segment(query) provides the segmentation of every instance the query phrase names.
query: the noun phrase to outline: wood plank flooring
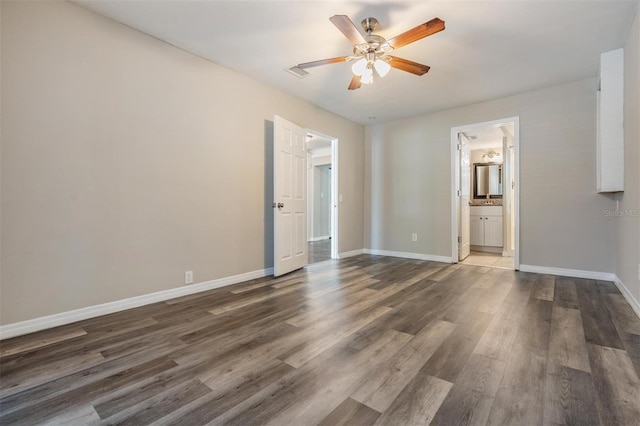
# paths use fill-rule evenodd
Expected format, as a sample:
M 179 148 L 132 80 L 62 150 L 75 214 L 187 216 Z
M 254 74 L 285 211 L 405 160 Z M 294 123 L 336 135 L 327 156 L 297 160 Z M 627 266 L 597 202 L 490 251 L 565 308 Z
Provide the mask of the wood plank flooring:
M 567 424 L 640 425 L 640 321 L 613 283 L 527 273 L 484 267 L 364 255 L 310 266 L 279 278 L 268 277 L 96 318 L 0 342 L 0 425 L 76 424 L 187 425 L 213 424 L 256 425 L 390 425 L 463 424 L 552 425 Z

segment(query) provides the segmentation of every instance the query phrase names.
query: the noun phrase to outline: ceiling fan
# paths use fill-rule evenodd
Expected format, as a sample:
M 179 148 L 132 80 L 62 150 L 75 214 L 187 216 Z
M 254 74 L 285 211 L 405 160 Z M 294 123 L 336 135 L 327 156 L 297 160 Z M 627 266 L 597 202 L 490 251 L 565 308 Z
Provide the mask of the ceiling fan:
M 352 67 L 354 75 L 348 87 L 349 91 L 360 88 L 362 84 L 369 84 L 373 82 L 373 74 L 374 68 L 379 77 L 384 77 L 392 67 L 404 71 L 420 76 L 428 72 L 431 67 L 405 59 L 390 55 L 391 51 L 441 31 L 445 29 L 445 22 L 437 18 L 431 20 L 405 32 L 387 41 L 381 36 L 372 34 L 379 22 L 374 18 L 366 18 L 361 23 L 366 35 L 362 35 L 348 16 L 344 15 L 333 15 L 330 20 L 345 36 L 353 45 L 353 55 L 332 58 L 298 64 L 297 67 L 303 69 L 323 65 L 357 60 Z

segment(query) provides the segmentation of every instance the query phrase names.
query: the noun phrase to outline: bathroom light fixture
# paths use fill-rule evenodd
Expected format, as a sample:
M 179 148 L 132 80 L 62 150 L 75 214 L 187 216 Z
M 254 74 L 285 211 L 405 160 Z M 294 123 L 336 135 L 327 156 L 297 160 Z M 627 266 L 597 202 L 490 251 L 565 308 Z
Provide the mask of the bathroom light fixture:
M 489 162 L 493 162 L 501 160 L 502 155 L 498 152 L 494 151 L 489 152 L 482 155 L 482 159 L 485 161 L 488 159 Z

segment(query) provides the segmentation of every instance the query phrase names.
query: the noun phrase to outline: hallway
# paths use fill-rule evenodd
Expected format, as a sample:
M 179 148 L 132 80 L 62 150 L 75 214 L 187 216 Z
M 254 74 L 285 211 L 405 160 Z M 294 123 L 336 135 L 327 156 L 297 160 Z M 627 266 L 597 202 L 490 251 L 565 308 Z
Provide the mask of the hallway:
M 308 264 L 312 264 L 331 259 L 331 239 L 323 240 L 308 242 Z

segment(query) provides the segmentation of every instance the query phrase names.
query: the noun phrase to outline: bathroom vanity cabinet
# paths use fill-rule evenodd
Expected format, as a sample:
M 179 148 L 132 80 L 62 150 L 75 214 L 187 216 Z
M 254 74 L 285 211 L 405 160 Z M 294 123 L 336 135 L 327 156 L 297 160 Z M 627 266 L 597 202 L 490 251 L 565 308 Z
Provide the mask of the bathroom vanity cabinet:
M 488 206 L 470 206 L 470 242 L 471 246 L 484 247 L 503 247 L 503 221 L 502 206 L 486 205 Z

